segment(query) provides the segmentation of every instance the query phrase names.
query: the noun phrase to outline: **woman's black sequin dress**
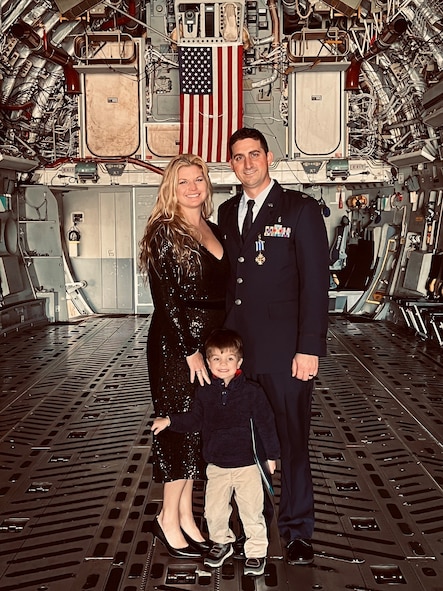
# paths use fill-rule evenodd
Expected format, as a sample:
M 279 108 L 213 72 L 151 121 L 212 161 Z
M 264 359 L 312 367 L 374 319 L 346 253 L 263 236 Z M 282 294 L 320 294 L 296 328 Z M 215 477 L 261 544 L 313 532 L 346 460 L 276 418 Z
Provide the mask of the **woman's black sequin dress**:
M 159 244 L 155 249 L 156 270 L 150 270 L 149 278 L 154 310 L 149 331 L 147 348 L 148 366 L 155 416 L 163 416 L 188 410 L 194 397 L 195 384 L 190 383 L 190 372 L 185 358 L 199 350 L 203 353 L 204 341 L 213 329 L 222 327 L 225 315 L 225 298 L 229 267 L 226 254 L 219 260 L 203 247 L 199 247 L 200 258 L 193 252 L 190 272 L 181 272 L 174 257 L 170 243 L 158 240 Z M 180 479 L 204 479 L 204 464 L 201 456 L 200 435 L 195 433 L 191 434 L 175 433 L 166 429 L 153 439 L 153 477 L 156 482 L 168 482 Z M 218 234 L 217 227 L 210 223 L 213 233 Z

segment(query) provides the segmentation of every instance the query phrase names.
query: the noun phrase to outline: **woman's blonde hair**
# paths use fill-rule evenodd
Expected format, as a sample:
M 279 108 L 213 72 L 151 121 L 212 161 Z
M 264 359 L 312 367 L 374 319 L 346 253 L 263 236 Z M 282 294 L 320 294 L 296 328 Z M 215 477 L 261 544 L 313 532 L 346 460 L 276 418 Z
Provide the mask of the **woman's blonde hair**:
M 208 166 L 199 156 L 191 154 L 182 154 L 173 158 L 166 167 L 154 207 L 148 219 L 143 238 L 140 242 L 139 267 L 141 273 L 147 276 L 150 267 L 155 268 L 156 261 L 154 257 L 153 240 L 157 245 L 157 254 L 160 250 L 162 243 L 167 242 L 172 246 L 173 253 L 181 270 L 186 272 L 190 270 L 190 257 L 192 253 L 198 252 L 198 244 L 192 233 L 192 228 L 183 215 L 177 197 L 176 191 L 178 184 L 180 168 L 198 165 L 208 186 L 208 196 L 202 205 L 202 216 L 207 220 L 213 212 L 213 204 L 212 200 L 213 188 L 209 176 Z

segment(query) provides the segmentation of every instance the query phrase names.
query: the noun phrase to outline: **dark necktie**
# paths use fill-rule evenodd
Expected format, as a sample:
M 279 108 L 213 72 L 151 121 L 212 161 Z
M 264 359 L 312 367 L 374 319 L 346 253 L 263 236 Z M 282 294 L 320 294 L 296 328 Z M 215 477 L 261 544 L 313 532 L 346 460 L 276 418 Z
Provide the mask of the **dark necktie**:
M 248 207 L 246 215 L 243 223 L 241 235 L 244 241 L 252 225 L 253 215 L 253 208 L 255 203 L 253 199 L 249 199 L 247 202 L 247 207 Z

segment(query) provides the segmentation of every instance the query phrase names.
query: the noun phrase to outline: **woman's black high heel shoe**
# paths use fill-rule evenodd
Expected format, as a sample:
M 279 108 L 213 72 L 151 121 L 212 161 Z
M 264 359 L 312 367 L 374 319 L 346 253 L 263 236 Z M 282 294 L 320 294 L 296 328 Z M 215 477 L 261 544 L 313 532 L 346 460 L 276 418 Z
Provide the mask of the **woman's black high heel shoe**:
M 202 553 L 189 545 L 183 548 L 175 548 L 171 546 L 167 540 L 165 535 L 156 517 L 153 522 L 151 531 L 155 537 L 160 540 L 167 550 L 170 556 L 174 558 L 197 559 L 202 558 Z
M 209 541 L 205 540 L 201 542 L 197 541 L 192 538 L 182 529 L 181 530 L 185 539 L 189 545 L 191 547 L 198 551 L 202 554 L 206 554 L 209 553 L 212 548 L 212 543 Z

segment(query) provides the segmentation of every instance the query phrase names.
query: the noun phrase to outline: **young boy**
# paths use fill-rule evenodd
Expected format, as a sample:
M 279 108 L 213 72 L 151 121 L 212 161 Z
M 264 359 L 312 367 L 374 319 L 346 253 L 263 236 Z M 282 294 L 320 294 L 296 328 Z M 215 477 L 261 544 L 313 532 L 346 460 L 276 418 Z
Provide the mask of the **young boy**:
M 245 555 L 244 574 L 257 576 L 264 573 L 268 543 L 266 525 L 263 515 L 264 493 L 260 472 L 255 462 L 252 441 L 251 418 L 253 422 L 255 437 L 259 438 L 265 451 L 270 473 L 274 473 L 280 449 L 272 411 L 264 391 L 258 384 L 247 380 L 240 369 L 243 359 L 242 342 L 238 334 L 225 328 L 212 332 L 205 344 L 206 359 L 212 376 L 210 385 L 198 386 L 191 411 L 153 420 L 152 431 L 156 434 L 168 427 L 179 432 L 202 431 L 203 457 L 208 462 L 205 513 L 210 538 L 214 545 L 204 560 L 204 565 L 215 568 L 221 566 L 226 559 L 233 554 L 232 544 L 236 538 L 229 525 L 231 510 L 231 498 L 234 493 L 246 538 L 244 549 Z

